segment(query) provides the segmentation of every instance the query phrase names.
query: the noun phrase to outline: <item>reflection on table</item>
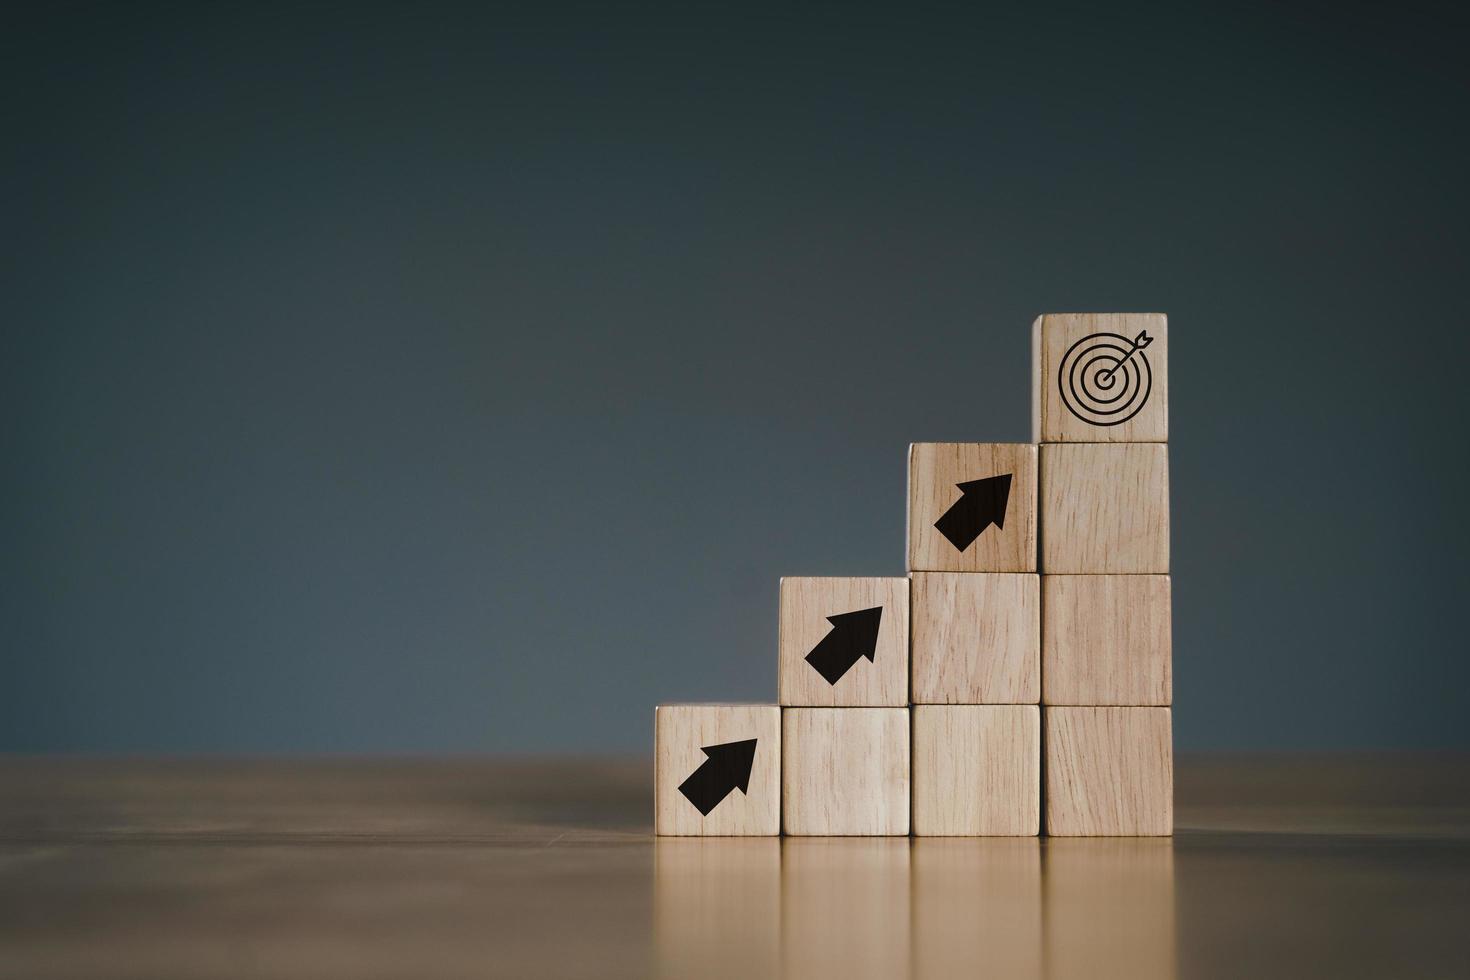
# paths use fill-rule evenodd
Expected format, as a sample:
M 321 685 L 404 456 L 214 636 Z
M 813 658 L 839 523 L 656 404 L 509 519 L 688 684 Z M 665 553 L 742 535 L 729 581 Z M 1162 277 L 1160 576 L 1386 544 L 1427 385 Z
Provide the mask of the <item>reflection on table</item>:
M 1062 978 L 1112 976 L 1163 980 L 1177 975 L 1173 842 L 1169 839 L 885 838 L 662 838 L 656 842 L 654 902 L 656 960 L 660 977 L 738 977 L 943 978 L 964 975 Z

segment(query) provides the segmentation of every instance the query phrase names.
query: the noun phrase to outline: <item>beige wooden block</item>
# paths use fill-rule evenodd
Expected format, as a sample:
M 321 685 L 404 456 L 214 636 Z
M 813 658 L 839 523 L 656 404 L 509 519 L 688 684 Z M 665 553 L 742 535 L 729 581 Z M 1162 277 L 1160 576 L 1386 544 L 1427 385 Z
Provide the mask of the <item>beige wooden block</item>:
M 909 834 L 910 796 L 909 708 L 784 708 L 783 712 L 782 765 L 782 808 L 785 833 L 792 835 L 882 836 Z
M 1168 574 L 1170 539 L 1167 444 L 1058 444 L 1041 446 L 1041 571 L 1050 574 Z
M 787 838 L 782 840 L 782 973 L 783 978 L 841 978 L 845 980 L 887 980 L 908 975 L 912 954 L 910 944 L 910 840 L 906 838 Z
M 1043 605 L 1042 643 L 1044 703 L 1051 705 L 1129 706 L 1166 706 L 1172 702 L 1171 631 L 1171 581 L 1168 575 L 1049 575 L 1042 577 Z
M 1176 897 L 1173 841 L 1157 838 L 1094 839 L 1058 838 L 1046 842 L 1045 904 L 1047 980 L 1082 978 L 1105 980 L 1176 980 L 1180 976 L 1176 947 Z
M 909 571 L 1006 572 L 1033 572 L 1037 570 L 1036 537 L 1037 449 L 1029 444 L 917 443 L 910 445 L 907 538 L 907 562 Z
M 780 707 L 773 705 L 683 704 L 657 706 L 655 714 L 655 830 L 658 835 L 689 836 L 754 836 L 779 834 L 781 735 Z
M 1035 836 L 1040 829 L 1040 708 L 1035 705 L 917 705 L 912 709 L 913 797 L 913 828 L 916 836 Z
M 1041 609 L 1039 575 L 1028 573 L 952 573 L 914 572 L 910 576 L 912 701 L 917 704 L 1036 704 L 1041 695 Z
M 780 704 L 791 706 L 904 706 L 908 704 L 909 582 L 903 578 L 842 578 L 786 577 L 780 581 L 778 687 Z
M 1167 836 L 1173 833 L 1173 766 L 1171 709 L 1166 707 L 1046 707 L 1045 712 L 1045 745 L 1046 825 L 1049 836 Z
M 774 837 L 728 839 L 682 837 L 661 837 L 654 842 L 654 945 L 658 977 L 728 978 L 732 980 L 780 975 L 781 839 Z
M 1046 314 L 1033 323 L 1033 439 L 1038 442 L 1168 442 L 1168 319 L 1162 314 Z
M 975 839 L 918 838 L 911 845 L 912 883 L 913 977 L 917 980 L 950 980 L 957 977 L 1041 978 L 1044 966 L 1044 930 L 1041 842 L 1036 837 Z

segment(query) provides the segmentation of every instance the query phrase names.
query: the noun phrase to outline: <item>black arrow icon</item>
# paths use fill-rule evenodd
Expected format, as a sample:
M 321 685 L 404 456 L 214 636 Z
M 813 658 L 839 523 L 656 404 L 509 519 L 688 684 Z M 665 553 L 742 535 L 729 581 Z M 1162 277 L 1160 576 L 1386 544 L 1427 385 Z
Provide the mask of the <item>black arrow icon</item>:
M 738 788 L 744 795 L 747 791 L 753 765 L 757 739 L 752 739 L 701 747 L 707 758 L 677 789 L 705 816 L 718 806 L 731 791 Z
M 826 618 L 833 628 L 804 659 L 834 686 L 860 658 L 866 657 L 870 662 L 874 662 L 880 621 L 883 610 L 881 606 Z
M 959 551 L 964 552 L 991 523 L 1003 530 L 1012 478 L 1012 473 L 997 476 L 956 484 L 962 493 L 961 498 L 946 511 L 934 525 Z

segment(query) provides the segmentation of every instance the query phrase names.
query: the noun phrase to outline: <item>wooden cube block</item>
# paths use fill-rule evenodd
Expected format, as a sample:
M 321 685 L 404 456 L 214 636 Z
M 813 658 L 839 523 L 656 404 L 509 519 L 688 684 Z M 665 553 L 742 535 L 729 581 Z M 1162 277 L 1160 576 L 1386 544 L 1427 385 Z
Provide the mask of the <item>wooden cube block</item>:
M 1038 317 L 1033 326 L 1033 436 L 1036 442 L 1167 442 L 1168 434 L 1167 318 L 1161 314 L 1050 314 Z
M 1041 446 L 1041 569 L 1046 574 L 1164 574 L 1169 572 L 1169 545 L 1168 458 L 1166 444 L 1059 444 Z
M 779 834 L 781 711 L 776 705 L 682 704 L 657 706 L 655 714 L 655 830 L 658 835 L 691 836 L 751 836 Z
M 783 709 L 782 768 L 782 807 L 785 833 L 792 835 L 882 836 L 909 834 L 910 798 L 909 708 L 787 708 Z
M 1045 712 L 1045 745 L 1046 825 L 1049 836 L 1167 836 L 1173 833 L 1173 766 L 1171 709 L 1166 707 L 1046 707 Z
M 1041 694 L 1041 609 L 1039 575 L 1028 573 L 955 573 L 913 572 L 910 577 L 912 702 L 940 704 L 1036 704 Z
M 1036 572 L 1036 505 L 1037 447 L 1023 444 L 917 443 L 910 445 L 907 548 L 909 571 L 1004 572 Z
M 916 836 L 1033 836 L 1040 832 L 1040 709 L 1035 705 L 917 705 L 912 709 L 913 795 L 913 827 Z
M 1167 706 L 1172 700 L 1171 637 L 1171 581 L 1168 575 L 1047 575 L 1042 578 L 1043 604 L 1042 646 L 1044 703 L 1051 705 L 1129 706 Z
M 786 577 L 780 582 L 778 691 L 780 704 L 792 706 L 904 706 L 908 704 L 909 582 L 903 578 L 832 578 Z

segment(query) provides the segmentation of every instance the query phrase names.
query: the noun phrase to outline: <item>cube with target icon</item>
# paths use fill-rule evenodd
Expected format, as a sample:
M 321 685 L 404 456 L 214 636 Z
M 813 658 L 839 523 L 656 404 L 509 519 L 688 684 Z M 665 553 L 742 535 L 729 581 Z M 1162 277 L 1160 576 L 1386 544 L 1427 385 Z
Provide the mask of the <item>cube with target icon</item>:
M 913 443 L 909 450 L 907 565 L 909 571 L 1034 573 L 1037 569 L 1037 447 L 1029 444 L 979 443 Z
M 1048 314 L 1037 318 L 1033 325 L 1033 438 L 1040 443 L 1087 442 L 1168 442 L 1168 319 L 1162 314 L 1092 314 Z
M 780 831 L 781 714 L 779 706 L 763 704 L 675 704 L 658 706 L 655 711 L 655 833 L 664 836 L 774 836 Z
M 784 577 L 780 581 L 778 643 L 778 701 L 784 706 L 906 706 L 909 702 L 909 580 L 902 578 L 868 577 Z

